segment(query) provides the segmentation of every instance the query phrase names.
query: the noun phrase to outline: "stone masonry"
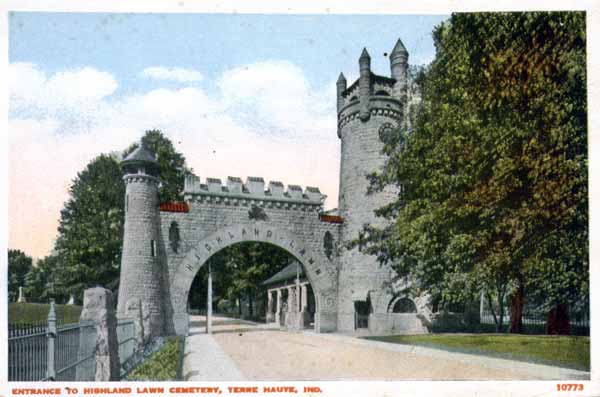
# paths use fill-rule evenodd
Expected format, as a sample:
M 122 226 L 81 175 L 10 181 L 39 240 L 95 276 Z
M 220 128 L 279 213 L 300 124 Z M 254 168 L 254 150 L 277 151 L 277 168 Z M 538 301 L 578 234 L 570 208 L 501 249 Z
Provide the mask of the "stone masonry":
M 316 298 L 315 328 L 316 332 L 353 331 L 356 325 L 355 303 L 370 302 L 369 329 L 373 332 L 385 332 L 398 327 L 397 319 L 402 317 L 390 315 L 391 302 L 399 296 L 394 286 L 395 275 L 390 267 L 380 266 L 375 257 L 364 254 L 359 247 L 349 249 L 348 244 L 358 238 L 365 224 L 382 225 L 382 220 L 375 217 L 374 210 L 392 201 L 398 192 L 393 190 L 367 195 L 369 183 L 366 176 L 384 166 L 383 142 L 394 129 L 406 124 L 407 85 L 408 53 L 399 39 L 390 56 L 391 77 L 378 76 L 371 72 L 369 55 L 365 49 L 359 59 L 360 78 L 348 87 L 344 75 L 340 75 L 337 85 L 338 136 L 341 140 L 341 157 L 339 215 L 323 214 L 324 196 L 318 188 L 284 184 L 277 181 L 266 183 L 261 177 L 248 177 L 245 182 L 236 177 L 230 177 L 224 182 L 215 178 L 201 179 L 193 174 L 185 178 L 184 203 L 158 203 L 158 167 L 153 154 L 142 145 L 121 162 L 126 184 L 124 241 L 118 311 L 125 314 L 126 303 L 132 299 L 139 299 L 150 314 L 147 322 L 144 318 L 144 332 L 152 336 L 167 334 L 188 334 L 187 300 L 191 284 L 198 271 L 214 253 L 230 245 L 246 241 L 261 241 L 281 247 L 291 253 L 302 265 Z M 334 253 L 327 255 L 324 241 L 334 239 Z M 428 312 L 422 298 L 415 298 L 419 312 Z

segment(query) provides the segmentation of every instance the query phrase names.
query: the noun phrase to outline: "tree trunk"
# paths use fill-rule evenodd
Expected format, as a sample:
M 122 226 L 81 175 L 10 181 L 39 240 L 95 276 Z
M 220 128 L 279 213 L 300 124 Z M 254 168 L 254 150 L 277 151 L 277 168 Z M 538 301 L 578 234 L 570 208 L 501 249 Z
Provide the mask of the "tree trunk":
M 546 326 L 546 333 L 549 335 L 570 335 L 570 321 L 567 304 L 558 304 L 553 308 L 551 309 L 548 315 Z
M 237 299 L 238 307 L 238 312 L 239 318 L 242 318 L 242 302 L 240 298 Z
M 510 326 L 509 333 L 523 333 L 523 325 L 522 321 L 524 302 L 524 287 L 522 283 L 519 283 L 517 290 L 511 297 L 511 311 Z
M 253 304 L 253 300 L 251 294 L 248 294 L 249 310 L 249 318 L 251 318 L 252 319 L 254 315 Z

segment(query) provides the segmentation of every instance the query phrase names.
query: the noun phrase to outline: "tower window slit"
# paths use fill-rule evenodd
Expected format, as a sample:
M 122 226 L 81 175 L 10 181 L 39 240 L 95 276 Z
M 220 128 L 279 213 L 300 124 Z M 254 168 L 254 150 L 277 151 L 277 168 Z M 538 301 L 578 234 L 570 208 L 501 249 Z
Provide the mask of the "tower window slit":
M 151 240 L 151 256 L 154 257 L 156 256 L 156 251 L 155 240 Z

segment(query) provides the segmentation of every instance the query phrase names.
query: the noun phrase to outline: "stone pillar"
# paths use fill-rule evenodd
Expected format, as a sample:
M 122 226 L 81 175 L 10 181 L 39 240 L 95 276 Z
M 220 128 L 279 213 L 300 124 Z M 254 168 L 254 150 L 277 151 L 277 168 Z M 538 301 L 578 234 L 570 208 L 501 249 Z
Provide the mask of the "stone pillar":
M 315 332 L 319 333 L 323 331 L 321 330 L 320 317 L 320 294 L 319 294 L 315 292 L 314 295 L 314 302 L 315 306 L 314 311 L 315 309 L 314 318 L 314 328 Z
M 210 264 L 208 264 L 207 299 L 207 305 L 206 326 L 206 330 L 207 334 L 212 334 L 212 297 L 213 299 L 212 292 L 212 278 Z
M 287 288 L 288 293 L 287 300 L 287 312 L 292 312 L 294 307 L 294 300 L 293 291 L 293 287 L 289 286 Z
M 280 325 L 280 320 L 282 301 L 282 296 L 281 289 L 278 288 L 276 291 L 276 303 L 275 322 Z
M 299 316 L 298 307 L 298 301 L 296 287 L 294 286 L 288 286 L 288 310 L 286 314 L 286 319 L 285 324 L 287 329 L 292 330 L 298 330 L 299 325 L 298 320 Z
M 272 291 L 273 290 L 269 289 L 267 295 L 267 300 L 266 319 L 266 323 L 270 323 L 274 321 L 273 308 L 273 300 Z
M 298 322 L 299 320 L 299 328 L 302 329 L 306 328 L 310 323 L 310 314 L 308 310 L 308 291 L 307 284 L 305 283 L 301 285 L 301 301 L 300 305 L 301 309 L 299 315 Z
M 26 303 L 26 299 L 23 291 L 23 287 L 20 286 L 19 289 L 19 293 L 17 302 L 20 303 Z
M 135 351 L 139 352 L 143 351 L 145 345 L 143 321 L 142 304 L 140 298 L 132 298 L 127 302 L 126 307 L 126 311 L 125 313 L 127 317 L 133 319 L 135 328 L 135 334 L 136 346 Z
M 117 325 L 117 320 L 114 308 L 113 297 L 111 291 L 100 287 L 85 289 L 83 309 L 80 318 L 80 322 L 86 323 L 93 322 L 96 326 L 96 337 L 95 341 L 96 357 L 95 381 L 118 381 L 120 374 L 120 364 L 118 350 L 118 342 L 116 329 Z M 80 343 L 80 358 L 82 351 L 86 350 L 85 343 Z
M 307 290 L 307 284 L 302 284 L 301 289 L 301 311 L 307 311 L 308 309 Z

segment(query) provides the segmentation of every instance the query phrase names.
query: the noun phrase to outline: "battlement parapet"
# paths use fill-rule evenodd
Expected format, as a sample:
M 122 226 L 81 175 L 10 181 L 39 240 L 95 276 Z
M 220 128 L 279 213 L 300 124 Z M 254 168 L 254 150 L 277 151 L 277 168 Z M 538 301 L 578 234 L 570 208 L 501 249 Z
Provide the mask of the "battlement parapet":
M 378 96 L 371 96 L 368 108 L 370 116 L 382 116 L 399 123 L 402 119 L 403 115 L 403 111 L 401 103 L 392 97 Z M 338 137 L 341 137 L 341 130 L 346 124 L 360 120 L 360 103 L 354 102 L 343 107 L 338 115 Z
M 125 184 L 131 183 L 133 182 L 142 183 L 146 183 L 150 184 L 159 185 L 160 181 L 158 178 L 151 175 L 140 173 L 127 173 L 129 174 L 125 174 L 122 178 Z
M 209 197 L 220 198 L 228 202 L 234 202 L 250 200 L 285 203 L 292 204 L 298 204 L 321 207 L 326 196 L 320 192 L 319 188 L 307 186 L 303 191 L 302 187 L 298 185 L 288 185 L 286 189 L 283 183 L 279 181 L 270 181 L 266 190 L 264 178 L 258 177 L 248 177 L 244 184 L 241 178 L 228 176 L 226 185 L 222 184 L 221 179 L 215 178 L 207 178 L 204 184 L 197 175 L 189 175 L 185 177 L 184 189 L 184 194 L 186 200 L 198 197 Z

